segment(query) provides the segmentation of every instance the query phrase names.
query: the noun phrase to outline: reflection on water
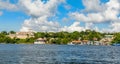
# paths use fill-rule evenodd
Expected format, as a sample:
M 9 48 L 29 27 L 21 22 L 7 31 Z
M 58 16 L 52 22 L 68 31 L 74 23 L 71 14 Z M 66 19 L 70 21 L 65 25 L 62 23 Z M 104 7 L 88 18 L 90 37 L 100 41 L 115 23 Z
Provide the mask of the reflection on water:
M 24 45 L 10 44 L 4 45 L 6 44 L 1 44 L 0 47 L 0 64 L 120 64 L 120 47 L 110 46 L 87 46 L 71 45 Z

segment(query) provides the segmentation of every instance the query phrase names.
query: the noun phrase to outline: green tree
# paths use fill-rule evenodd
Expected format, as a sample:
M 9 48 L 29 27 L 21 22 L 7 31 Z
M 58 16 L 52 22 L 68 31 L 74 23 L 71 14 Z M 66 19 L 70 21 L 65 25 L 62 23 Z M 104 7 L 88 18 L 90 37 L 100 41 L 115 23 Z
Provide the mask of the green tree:
M 80 33 L 76 31 L 74 31 L 73 33 L 72 31 L 70 38 L 74 40 L 78 40 L 80 36 Z
M 15 34 L 17 32 L 13 31 L 8 32 L 11 34 Z
M 114 38 L 112 42 L 111 43 L 111 44 L 116 43 L 120 43 L 120 33 L 116 33 L 115 35 L 114 33 Z
M 2 31 L 1 34 L 5 35 L 9 34 L 5 31 Z
M 59 38 L 55 38 L 57 39 L 54 39 L 50 42 L 53 44 L 61 44 L 61 39 Z

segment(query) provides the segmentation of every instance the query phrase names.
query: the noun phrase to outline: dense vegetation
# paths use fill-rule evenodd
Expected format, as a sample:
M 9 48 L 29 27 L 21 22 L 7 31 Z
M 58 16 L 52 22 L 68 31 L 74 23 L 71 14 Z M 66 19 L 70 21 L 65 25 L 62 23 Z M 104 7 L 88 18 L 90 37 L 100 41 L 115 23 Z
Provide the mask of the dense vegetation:
M 0 34 L 0 43 L 13 44 L 25 43 L 28 44 L 26 43 L 30 43 L 34 42 L 34 38 L 27 38 L 25 39 L 13 38 L 8 37 L 9 34 L 15 34 L 17 32 L 11 31 L 7 33 L 6 31 L 2 31 Z
M 35 33 L 35 38 L 44 37 L 46 37 L 48 42 L 51 44 L 66 44 L 74 40 L 88 40 L 93 41 L 93 38 L 98 38 L 100 40 L 103 36 L 104 38 L 104 34 L 94 31 L 86 30 L 87 31 L 83 31 L 79 32 L 75 31 L 71 33 L 67 32 L 55 32 L 57 33 L 52 32 L 48 32 L 42 33 L 44 32 L 39 32 Z
M 7 36 L 9 34 L 14 34 L 17 32 L 11 31 L 10 32 L 2 31 L 0 34 L 0 43 L 10 43 L 15 44 L 26 43 L 27 44 L 32 43 L 38 38 L 44 38 L 44 36 L 47 40 L 47 43 L 50 44 L 66 44 L 74 40 L 88 40 L 93 41 L 95 37 L 96 38 L 99 40 L 103 38 L 105 36 L 103 35 L 110 34 L 112 33 L 102 33 L 94 31 L 88 30 L 85 31 L 78 32 L 76 31 L 70 33 L 68 32 L 40 32 L 34 33 L 34 35 L 35 37 L 28 38 L 24 39 L 14 38 L 13 39 Z M 120 33 L 115 33 L 113 34 L 115 38 L 113 39 L 112 43 L 120 43 Z
M 110 43 L 113 43 L 120 44 L 120 33 L 114 33 L 114 40 Z

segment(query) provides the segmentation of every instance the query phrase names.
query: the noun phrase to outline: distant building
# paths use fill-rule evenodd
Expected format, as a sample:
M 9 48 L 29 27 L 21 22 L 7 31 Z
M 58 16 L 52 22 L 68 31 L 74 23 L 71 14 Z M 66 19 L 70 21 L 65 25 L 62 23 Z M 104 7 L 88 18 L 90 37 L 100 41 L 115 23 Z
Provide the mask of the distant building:
M 93 40 L 96 41 L 99 39 L 95 37 L 94 36 Z
M 89 40 L 82 40 L 82 44 L 87 45 L 85 44 L 89 44 Z
M 102 45 L 100 41 L 94 41 L 93 44 L 96 45 Z
M 75 40 L 70 43 L 72 44 L 81 44 L 81 41 L 79 40 Z
M 34 33 L 32 32 L 17 32 L 16 35 L 17 38 L 23 39 L 27 38 L 34 37 Z
M 105 37 L 100 40 L 101 44 L 104 45 L 109 45 L 112 41 L 114 38 L 114 36 L 112 35 L 105 35 Z
M 91 44 L 89 40 L 74 40 L 70 43 L 67 44 L 76 44 L 83 45 L 87 45 Z
M 8 36 L 11 38 L 17 38 L 24 39 L 32 37 L 34 37 L 34 32 L 16 32 L 16 34 L 9 34 Z
M 33 43 L 36 44 L 46 44 L 46 40 L 47 42 L 46 38 L 39 38 Z

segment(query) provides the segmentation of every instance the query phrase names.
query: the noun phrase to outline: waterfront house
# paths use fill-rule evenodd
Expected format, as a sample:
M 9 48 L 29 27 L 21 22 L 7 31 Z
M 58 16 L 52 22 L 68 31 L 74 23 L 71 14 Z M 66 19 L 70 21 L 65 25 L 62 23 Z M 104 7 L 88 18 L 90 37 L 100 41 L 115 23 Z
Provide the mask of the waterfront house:
M 91 42 L 88 40 L 74 40 L 70 43 L 67 44 L 74 44 L 85 45 L 89 45 Z
M 36 39 L 37 40 L 33 43 L 36 44 L 46 44 L 46 40 L 47 42 L 46 38 L 40 38 Z
M 102 45 L 100 41 L 94 41 L 94 43 L 93 41 L 94 45 Z
M 101 44 L 104 45 L 109 45 L 114 38 L 114 36 L 112 35 L 105 35 L 105 37 L 100 40 Z
M 81 41 L 79 40 L 75 40 L 70 43 L 74 44 L 81 44 Z
M 87 45 L 85 44 L 89 44 L 89 41 L 87 40 L 82 40 L 82 44 Z
M 93 40 L 93 44 L 96 45 L 101 45 L 101 42 L 97 39 L 99 38 L 94 37 Z

